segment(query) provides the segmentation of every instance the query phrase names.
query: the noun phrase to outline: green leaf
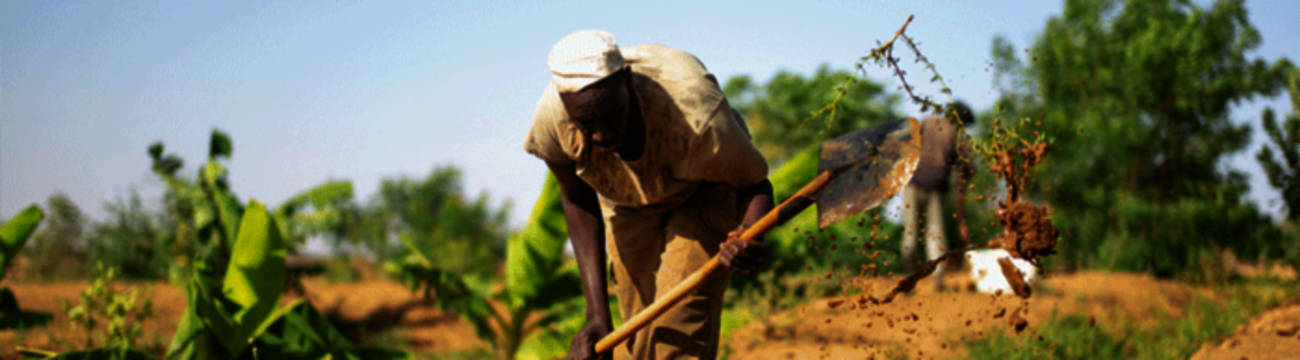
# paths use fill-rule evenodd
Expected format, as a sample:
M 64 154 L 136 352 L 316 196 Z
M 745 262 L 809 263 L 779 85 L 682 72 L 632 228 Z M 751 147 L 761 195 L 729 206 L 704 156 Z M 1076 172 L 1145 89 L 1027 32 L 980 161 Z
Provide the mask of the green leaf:
M 327 356 L 340 359 L 360 358 L 365 359 L 398 359 L 409 358 L 409 354 L 394 351 L 370 348 L 356 348 L 340 333 L 308 302 L 299 300 L 280 309 L 259 328 L 251 348 L 260 358 L 289 359 L 315 359 Z
M 44 212 L 34 203 L 0 226 L 0 279 L 2 279 L 7 271 L 10 261 L 14 258 L 37 228 L 40 222 L 44 217 Z
M 161 157 L 164 152 L 164 144 L 159 141 L 153 143 L 149 146 L 147 151 L 149 155 L 152 159 L 156 161 L 161 158 Z
M 565 289 L 552 289 L 559 270 L 565 258 L 564 246 L 568 239 L 567 228 L 561 203 L 558 184 L 552 175 L 547 175 L 543 190 L 535 204 L 528 223 L 522 232 L 510 237 L 507 244 L 506 275 L 506 287 L 508 291 L 508 298 L 512 307 L 518 308 L 535 301 L 546 289 L 551 289 L 550 294 L 558 300 L 581 295 L 581 286 Z
M 209 160 L 215 160 L 222 157 L 231 158 L 233 151 L 233 146 L 230 137 L 225 133 L 218 129 L 214 129 L 211 135 L 209 149 Z
M 225 183 L 225 168 L 215 161 L 209 161 L 201 172 L 202 187 L 207 198 L 214 207 L 218 221 L 227 238 L 234 237 L 238 232 L 240 214 L 243 210 L 238 201 L 229 191 Z M 222 244 L 228 247 L 232 244 Z
M 188 305 L 167 352 L 165 359 L 180 359 L 223 357 L 220 355 L 240 353 L 247 343 L 247 337 L 241 336 L 239 327 L 226 310 L 228 302 L 208 292 L 209 285 L 205 284 L 202 276 L 194 276 L 186 286 Z
M 223 282 L 222 291 L 227 298 L 240 307 L 233 313 L 233 319 L 238 325 L 241 337 L 247 337 L 251 335 L 275 307 L 284 286 L 285 276 L 285 249 L 273 217 L 269 215 L 262 204 L 253 199 L 243 216 L 238 236 L 232 250 L 230 262 Z

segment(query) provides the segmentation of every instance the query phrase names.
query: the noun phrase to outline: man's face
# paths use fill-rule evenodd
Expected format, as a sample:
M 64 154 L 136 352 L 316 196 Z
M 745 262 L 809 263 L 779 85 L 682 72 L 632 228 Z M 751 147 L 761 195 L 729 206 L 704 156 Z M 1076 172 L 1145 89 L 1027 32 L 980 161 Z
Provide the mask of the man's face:
M 624 139 L 628 115 L 628 107 L 631 95 L 625 86 L 626 76 L 625 71 L 612 75 L 577 92 L 559 94 L 571 118 L 590 143 L 602 148 L 616 148 Z

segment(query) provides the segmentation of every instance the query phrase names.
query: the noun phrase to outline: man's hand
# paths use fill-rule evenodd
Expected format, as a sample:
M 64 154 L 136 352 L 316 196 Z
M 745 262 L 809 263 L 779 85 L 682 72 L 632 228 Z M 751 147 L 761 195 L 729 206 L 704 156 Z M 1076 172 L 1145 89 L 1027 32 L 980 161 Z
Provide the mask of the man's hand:
M 739 238 L 745 229 L 743 226 L 728 233 L 727 239 L 720 247 L 719 260 L 725 265 L 744 274 L 748 274 L 759 270 L 766 265 L 771 249 L 760 239 L 753 241 L 747 241 Z
M 602 359 L 612 359 L 611 353 L 601 354 L 596 353 L 594 347 L 597 342 L 613 331 L 611 322 L 607 320 L 589 320 L 587 324 L 576 334 L 571 343 L 568 359 L 573 360 Z

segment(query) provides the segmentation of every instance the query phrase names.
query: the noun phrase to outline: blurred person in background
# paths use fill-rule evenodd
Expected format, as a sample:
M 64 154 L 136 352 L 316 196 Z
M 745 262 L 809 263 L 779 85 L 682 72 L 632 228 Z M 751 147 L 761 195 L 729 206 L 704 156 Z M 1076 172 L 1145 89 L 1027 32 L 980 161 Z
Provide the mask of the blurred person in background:
M 919 234 L 924 233 L 927 259 L 932 260 L 939 258 L 948 249 L 944 233 L 944 221 L 942 196 L 951 191 L 955 205 L 959 236 L 964 242 L 970 243 L 964 208 L 965 187 L 966 181 L 974 171 L 971 161 L 971 152 L 968 143 L 959 141 L 960 132 L 974 121 L 974 114 L 965 102 L 957 101 L 945 111 L 944 117 L 928 117 L 921 122 L 922 144 L 922 153 L 913 177 L 903 193 L 904 209 L 903 215 L 904 229 L 901 253 L 902 263 L 908 272 L 912 271 L 911 266 L 921 261 L 914 259 L 916 251 L 916 240 Z M 933 274 L 935 291 L 944 291 L 945 264 L 940 263 Z M 920 233 L 920 215 L 923 210 L 925 230 Z

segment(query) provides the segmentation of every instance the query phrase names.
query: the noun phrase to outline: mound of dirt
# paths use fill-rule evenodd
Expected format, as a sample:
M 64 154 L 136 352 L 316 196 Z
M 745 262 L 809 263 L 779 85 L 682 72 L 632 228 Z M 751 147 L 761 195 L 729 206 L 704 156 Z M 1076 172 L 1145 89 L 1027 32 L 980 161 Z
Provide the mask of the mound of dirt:
M 1157 279 L 1149 275 L 1099 272 L 1080 272 L 1041 278 L 1039 291 L 1030 300 L 1009 294 L 995 295 L 964 291 L 937 292 L 932 289 L 929 278 L 921 279 L 914 292 L 899 296 L 890 303 L 865 301 L 859 303 L 857 294 L 810 301 L 807 305 L 776 314 L 756 314 L 759 319 L 726 335 L 722 341 L 730 359 L 770 359 L 965 358 L 965 342 L 998 334 L 1035 336 L 1036 326 L 1054 317 L 1077 315 L 1092 319 L 1093 325 L 1112 335 L 1120 334 L 1124 325 L 1148 328 L 1157 325 L 1162 318 L 1183 316 L 1187 307 L 1195 297 L 1216 298 L 1212 291 L 1181 282 Z M 855 280 L 866 290 L 892 288 L 900 279 L 896 277 L 862 277 Z M 946 283 L 960 285 L 965 275 L 948 273 Z
M 1218 345 L 1204 344 L 1192 358 L 1197 360 L 1222 359 L 1293 359 L 1300 358 L 1300 298 L 1294 298 L 1284 304 L 1266 311 L 1234 330 L 1233 334 Z

